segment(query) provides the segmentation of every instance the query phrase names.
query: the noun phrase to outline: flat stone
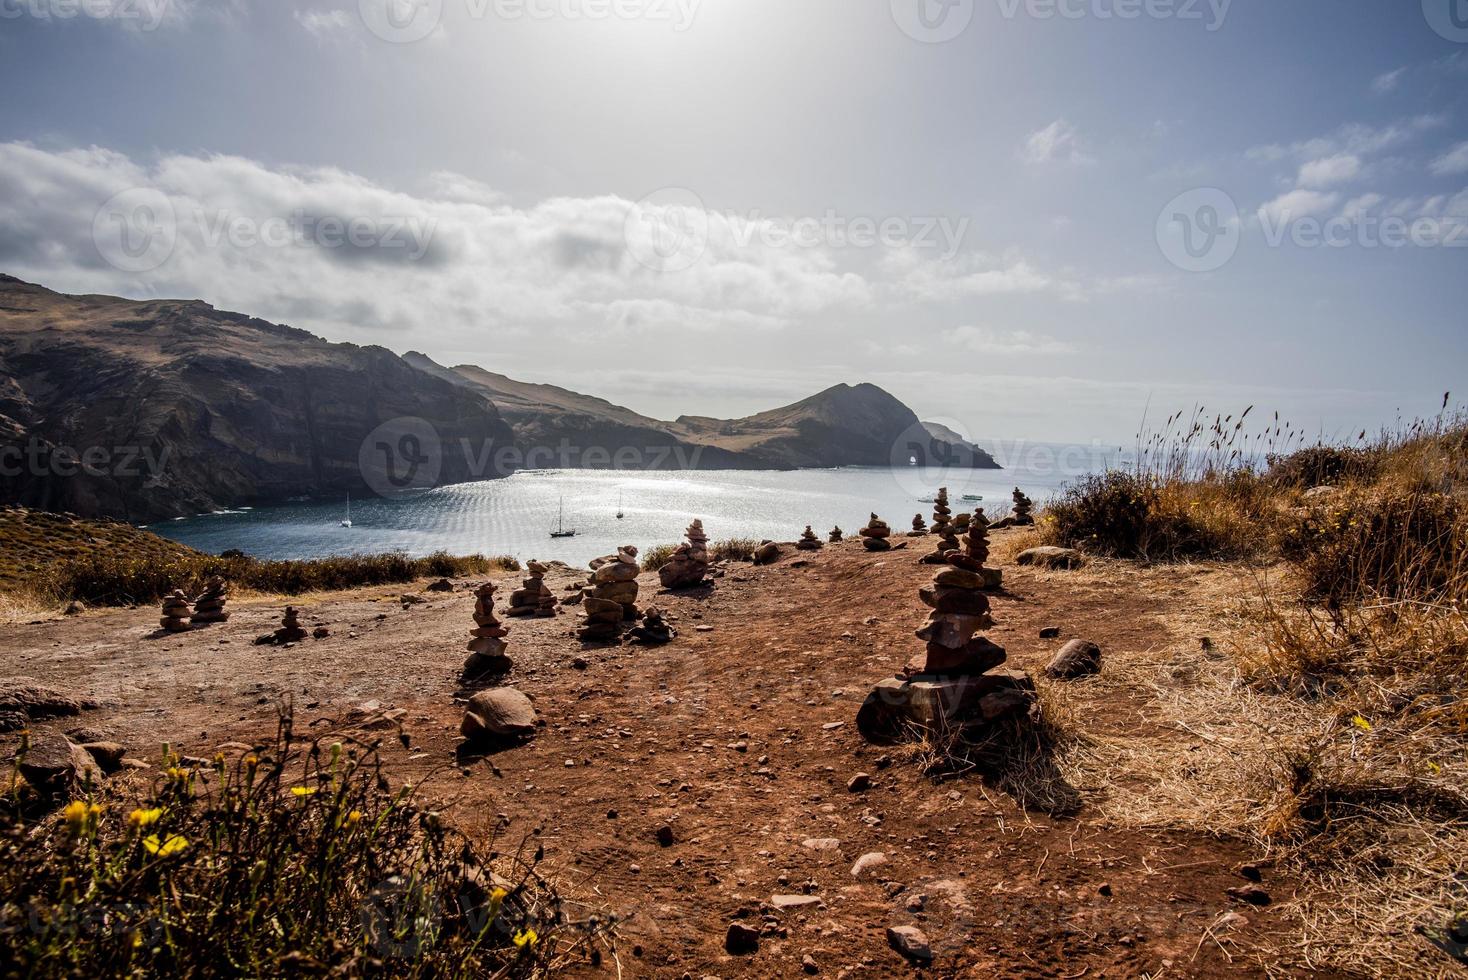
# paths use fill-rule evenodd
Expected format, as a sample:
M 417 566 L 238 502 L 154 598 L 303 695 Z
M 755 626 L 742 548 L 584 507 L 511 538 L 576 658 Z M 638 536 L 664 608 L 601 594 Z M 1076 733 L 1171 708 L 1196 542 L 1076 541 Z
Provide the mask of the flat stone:
M 854 864 L 851 870 L 852 877 L 859 878 L 867 871 L 886 863 L 887 859 L 885 854 L 881 852 L 871 852 L 861 855 Z
M 801 846 L 809 850 L 817 851 L 834 850 L 839 850 L 840 846 L 840 840 L 836 838 L 809 838 L 801 842 Z
M 470 700 L 461 727 L 461 732 L 466 738 L 473 739 L 486 736 L 520 737 L 532 734 L 535 730 L 537 715 L 529 698 L 514 688 L 497 688 L 476 693 Z
M 887 928 L 886 936 L 890 946 L 901 955 L 911 960 L 925 962 L 929 962 L 934 958 L 928 938 L 920 929 L 912 926 L 896 926 Z
M 777 909 L 784 910 L 817 907 L 823 907 L 825 903 L 819 896 L 799 894 L 776 894 L 771 897 L 769 904 Z

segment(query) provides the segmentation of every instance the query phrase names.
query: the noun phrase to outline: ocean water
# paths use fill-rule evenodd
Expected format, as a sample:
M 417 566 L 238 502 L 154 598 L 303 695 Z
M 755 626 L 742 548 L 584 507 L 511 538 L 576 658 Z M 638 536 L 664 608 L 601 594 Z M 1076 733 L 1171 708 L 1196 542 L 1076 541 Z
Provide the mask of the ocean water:
M 577 567 L 626 543 L 645 548 L 678 542 L 691 519 L 702 518 L 711 540 L 740 537 L 793 541 L 810 523 L 822 537 L 837 523 L 852 537 L 874 511 L 900 533 L 908 529 L 915 513 L 931 518 L 930 499 L 939 486 L 948 486 L 954 512 L 982 506 L 992 520 L 1009 513 L 1012 487 L 1019 486 L 1039 504 L 1086 469 L 1081 465 L 1058 465 L 1054 452 L 1013 459 L 1003 471 L 856 467 L 824 470 L 639 472 L 575 470 L 525 470 L 506 479 L 442 487 L 400 498 L 375 498 L 351 501 L 352 528 L 341 527 L 346 501 L 312 502 L 204 515 L 153 525 L 153 531 L 209 553 L 235 548 L 262 559 L 297 559 L 360 553 L 399 552 L 419 556 L 441 550 L 458 554 L 479 553 L 563 561 Z M 574 538 L 551 539 L 562 505 L 565 525 L 578 531 Z M 1095 453 L 1076 456 L 1095 468 Z M 965 495 L 983 496 L 983 502 L 962 499 Z M 616 519 L 619 497 L 625 518 Z

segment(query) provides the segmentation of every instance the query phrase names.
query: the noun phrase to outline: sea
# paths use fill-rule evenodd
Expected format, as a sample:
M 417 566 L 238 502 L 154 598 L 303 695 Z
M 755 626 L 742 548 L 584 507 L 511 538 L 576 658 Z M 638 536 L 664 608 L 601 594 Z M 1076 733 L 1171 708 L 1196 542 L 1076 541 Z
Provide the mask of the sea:
M 440 551 L 562 561 L 577 567 L 629 543 L 641 549 L 679 542 L 689 522 L 700 517 L 711 540 L 747 538 L 793 541 L 809 523 L 822 537 L 837 524 L 851 537 L 876 512 L 898 533 L 909 530 L 915 513 L 930 521 L 934 493 L 946 485 L 954 512 L 982 507 L 992 521 L 1009 513 L 1015 486 L 1040 504 L 1058 493 L 1067 482 L 1115 464 L 1122 458 L 1114 447 L 1033 445 L 997 457 L 1005 469 L 982 470 L 935 467 L 852 467 L 782 471 L 710 471 L 528 470 L 503 479 L 446 486 L 395 497 L 301 501 L 272 507 L 238 508 L 153 524 L 152 531 L 211 554 L 234 549 L 262 559 L 300 559 L 391 552 L 420 556 Z M 574 537 L 551 538 L 558 525 L 577 531 Z M 349 513 L 352 527 L 341 526 Z

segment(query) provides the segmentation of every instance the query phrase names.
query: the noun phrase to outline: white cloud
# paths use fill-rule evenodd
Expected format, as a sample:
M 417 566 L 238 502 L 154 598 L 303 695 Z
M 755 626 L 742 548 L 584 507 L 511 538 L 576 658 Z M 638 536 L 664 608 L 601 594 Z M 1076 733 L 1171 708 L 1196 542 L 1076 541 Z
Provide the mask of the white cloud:
M 1059 119 L 1049 125 L 1029 135 L 1020 154 L 1022 159 L 1033 164 L 1052 164 L 1089 165 L 1096 162 L 1094 157 L 1089 154 L 1076 128 L 1064 119 Z
M 1342 207 L 1341 217 L 1351 221 L 1359 220 L 1381 204 L 1385 199 L 1382 195 L 1375 193 L 1366 193 L 1350 200 Z
M 890 252 L 881 263 L 885 281 L 900 294 L 916 299 L 933 302 L 947 302 L 971 297 L 1063 291 L 1071 285 L 1038 270 L 1027 261 L 1015 255 L 993 256 L 982 253 L 974 253 L 949 260 L 928 259 L 921 256 L 915 248 Z
M 1344 154 L 1365 157 L 1404 145 L 1424 133 L 1447 125 L 1446 116 L 1435 114 L 1423 114 L 1380 127 L 1357 124 L 1343 126 L 1331 134 L 1287 144 L 1271 144 L 1253 147 L 1246 152 L 1246 157 L 1252 161 L 1269 163 L 1293 158 L 1302 162 Z
M 1362 166 L 1360 158 L 1350 154 L 1340 154 L 1307 162 L 1301 166 L 1297 180 L 1298 186 L 1306 188 L 1325 188 L 1351 181 L 1361 174 Z
M 292 13 L 297 23 L 313 36 L 322 39 L 333 37 L 354 27 L 352 15 L 345 9 L 333 9 L 324 11 L 314 10 L 303 11 L 297 10 Z
M 624 228 L 633 203 L 615 196 L 550 198 L 521 208 L 502 203 L 490 188 L 459 174 L 435 173 L 424 196 L 403 193 L 351 173 L 331 168 L 272 168 L 242 157 L 173 155 L 147 166 L 102 148 L 53 152 L 22 143 L 0 144 L 0 267 L 45 284 L 88 291 L 198 297 L 342 338 L 383 343 L 382 332 L 430 328 L 441 346 L 481 343 L 485 329 L 525 327 L 624 332 L 772 329 L 822 311 L 874 303 L 874 286 L 829 249 L 740 244 L 726 219 L 711 213 L 707 248 L 698 262 L 684 272 L 659 272 L 641 265 L 628 248 Z M 113 194 L 140 187 L 163 194 L 176 219 L 177 243 L 163 265 L 138 275 L 109 267 L 93 238 L 94 219 Z M 347 228 L 360 229 L 360 236 L 343 238 Z
M 1282 195 L 1260 207 L 1257 213 L 1261 219 L 1277 225 L 1324 213 L 1332 209 L 1339 200 L 1340 195 L 1335 193 L 1324 193 L 1312 190 L 1298 189 Z
M 1055 355 L 1075 353 L 1076 346 L 1053 337 L 1037 334 L 1024 330 L 999 330 L 987 327 L 967 325 L 945 331 L 943 337 L 945 344 L 951 347 L 958 347 L 973 353 L 996 355 Z
M 1377 76 L 1373 81 L 1371 86 L 1373 91 L 1379 94 L 1385 94 L 1396 90 L 1399 86 L 1401 80 L 1408 68 L 1404 67 Z
M 1458 144 L 1441 156 L 1434 159 L 1429 165 L 1430 172 L 1437 176 L 1453 176 L 1468 173 L 1468 140 Z

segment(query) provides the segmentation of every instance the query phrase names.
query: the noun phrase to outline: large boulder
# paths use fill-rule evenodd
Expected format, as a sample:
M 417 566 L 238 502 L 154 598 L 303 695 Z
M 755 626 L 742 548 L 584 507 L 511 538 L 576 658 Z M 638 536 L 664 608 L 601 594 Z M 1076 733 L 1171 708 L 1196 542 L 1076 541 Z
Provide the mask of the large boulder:
M 461 735 L 472 741 L 522 738 L 534 734 L 538 719 L 537 713 L 528 697 L 514 688 L 497 688 L 476 693 L 469 701 L 461 726 Z
M 30 786 L 44 793 L 56 795 L 66 794 L 72 787 L 100 784 L 104 778 L 103 771 L 88 752 L 61 735 L 43 734 L 34 738 L 16 766 L 21 775 Z
M 1102 650 L 1098 645 L 1092 642 L 1076 638 L 1067 643 L 1055 655 L 1043 670 L 1045 676 L 1057 679 L 1072 679 L 1097 674 L 1101 672 Z
M 857 717 L 857 729 L 869 742 L 886 743 L 898 740 L 909 730 L 937 730 L 981 727 L 1027 716 L 1037 702 L 1033 681 L 1025 671 L 999 670 L 979 675 L 949 677 L 919 676 L 909 680 L 899 677 L 886 678 L 875 686 L 859 710 Z

